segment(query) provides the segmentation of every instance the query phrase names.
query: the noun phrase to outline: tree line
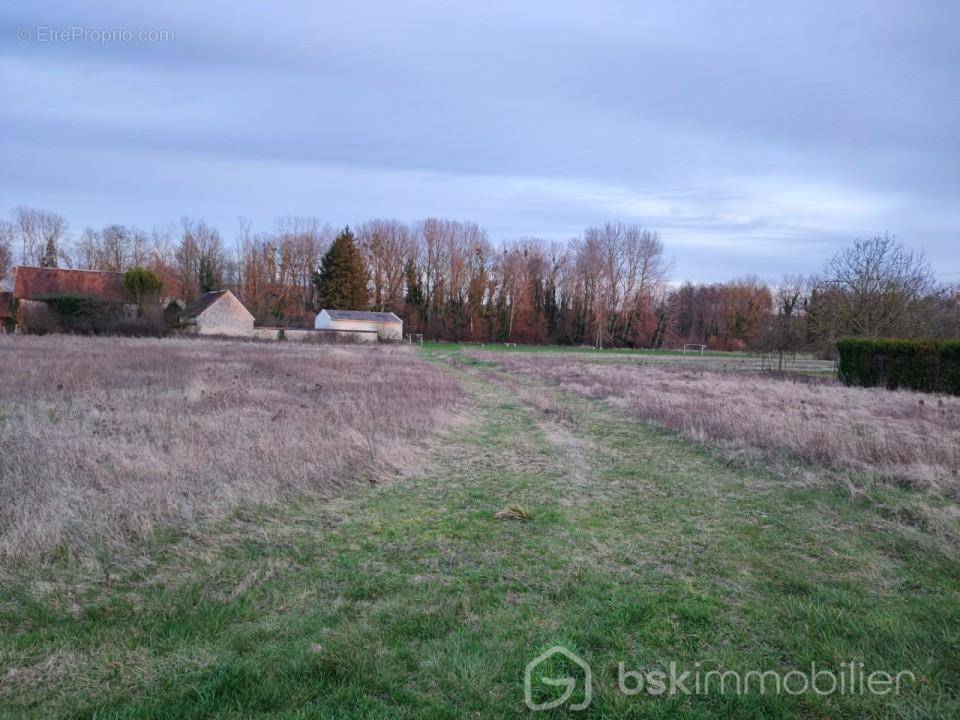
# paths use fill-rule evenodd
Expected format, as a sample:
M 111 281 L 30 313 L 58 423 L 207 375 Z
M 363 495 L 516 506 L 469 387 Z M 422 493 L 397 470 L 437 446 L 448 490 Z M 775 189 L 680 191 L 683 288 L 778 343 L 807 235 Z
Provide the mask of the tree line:
M 149 231 L 122 225 L 86 229 L 74 237 L 64 216 L 45 210 L 18 206 L 7 221 L 0 221 L 0 276 L 14 263 L 120 272 L 137 267 L 149 268 L 162 281 L 164 297 L 186 303 L 208 290 L 230 288 L 263 325 L 309 325 L 320 307 L 393 311 L 404 319 L 407 332 L 423 333 L 427 338 L 463 341 L 660 348 L 700 342 L 714 349 L 825 350 L 840 337 L 960 337 L 960 290 L 938 282 L 926 258 L 887 234 L 852 242 L 826 261 L 821 271 L 810 276 L 786 276 L 776 284 L 750 276 L 717 283 L 676 283 L 659 234 L 637 224 L 611 223 L 589 228 L 565 243 L 530 237 L 494 243 L 477 223 L 435 217 L 411 224 L 395 220 L 373 220 L 337 231 L 315 218 L 281 218 L 270 231 L 257 231 L 245 220 L 233 241 L 225 242 L 216 228 L 191 218 Z

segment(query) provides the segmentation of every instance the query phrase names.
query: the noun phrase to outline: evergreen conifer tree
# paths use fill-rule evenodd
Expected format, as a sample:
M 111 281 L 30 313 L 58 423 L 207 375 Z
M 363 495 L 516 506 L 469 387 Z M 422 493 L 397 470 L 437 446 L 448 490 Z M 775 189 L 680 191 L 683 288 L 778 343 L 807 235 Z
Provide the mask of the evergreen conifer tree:
M 317 290 L 318 309 L 335 309 L 366 310 L 368 303 L 368 288 L 366 268 L 363 256 L 351 230 L 347 227 L 339 233 L 331 246 L 322 259 L 320 271 L 314 274 L 314 284 Z

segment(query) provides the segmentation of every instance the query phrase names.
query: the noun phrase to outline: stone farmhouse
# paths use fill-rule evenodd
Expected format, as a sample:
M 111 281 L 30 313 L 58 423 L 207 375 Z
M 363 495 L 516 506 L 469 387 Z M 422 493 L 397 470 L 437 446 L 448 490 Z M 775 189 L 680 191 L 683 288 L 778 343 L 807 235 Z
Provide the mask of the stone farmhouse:
M 315 318 L 315 330 L 334 333 L 339 337 L 359 342 L 394 341 L 398 342 L 403 340 L 403 321 L 392 312 L 375 312 L 322 309 Z
M 254 336 L 254 317 L 229 289 L 205 293 L 188 305 L 179 315 L 180 323 L 186 332 L 193 334 L 244 337 Z

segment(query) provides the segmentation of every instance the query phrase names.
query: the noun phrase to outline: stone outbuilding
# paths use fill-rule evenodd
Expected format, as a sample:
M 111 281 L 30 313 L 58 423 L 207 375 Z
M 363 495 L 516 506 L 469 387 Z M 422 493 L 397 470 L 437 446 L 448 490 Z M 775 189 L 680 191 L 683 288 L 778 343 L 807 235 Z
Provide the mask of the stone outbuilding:
M 254 317 L 230 290 L 221 290 L 203 294 L 182 310 L 179 316 L 180 322 L 186 332 L 201 335 L 212 335 L 242 337 L 252 337 L 254 333 Z
M 400 342 L 403 338 L 403 321 L 392 312 L 375 312 L 323 309 L 315 317 L 315 330 L 335 333 L 346 339 L 363 342 L 389 341 Z

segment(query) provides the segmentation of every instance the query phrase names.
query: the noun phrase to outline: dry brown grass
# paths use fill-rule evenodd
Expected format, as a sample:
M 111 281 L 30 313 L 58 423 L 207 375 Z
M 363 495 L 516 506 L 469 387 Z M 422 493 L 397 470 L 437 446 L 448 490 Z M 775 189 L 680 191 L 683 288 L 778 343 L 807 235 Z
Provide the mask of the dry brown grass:
M 638 365 L 618 365 L 594 363 L 570 357 L 471 352 L 471 356 L 496 363 L 510 372 L 537 378 L 587 397 L 611 402 L 644 419 L 695 440 L 747 450 L 757 450 L 780 463 L 796 456 L 816 466 L 870 471 L 889 478 L 927 487 L 960 499 L 960 399 L 915 393 L 846 387 L 836 383 L 760 375 Z
M 260 503 L 305 493 L 331 494 L 339 487 L 380 481 L 404 467 L 462 397 L 458 384 L 405 348 L 351 348 L 221 341 L 125 339 L 54 336 L 0 336 L 0 554 L 9 558 L 59 547 L 75 549 L 93 541 L 115 543 L 150 534 L 158 525 L 218 517 L 242 503 Z

